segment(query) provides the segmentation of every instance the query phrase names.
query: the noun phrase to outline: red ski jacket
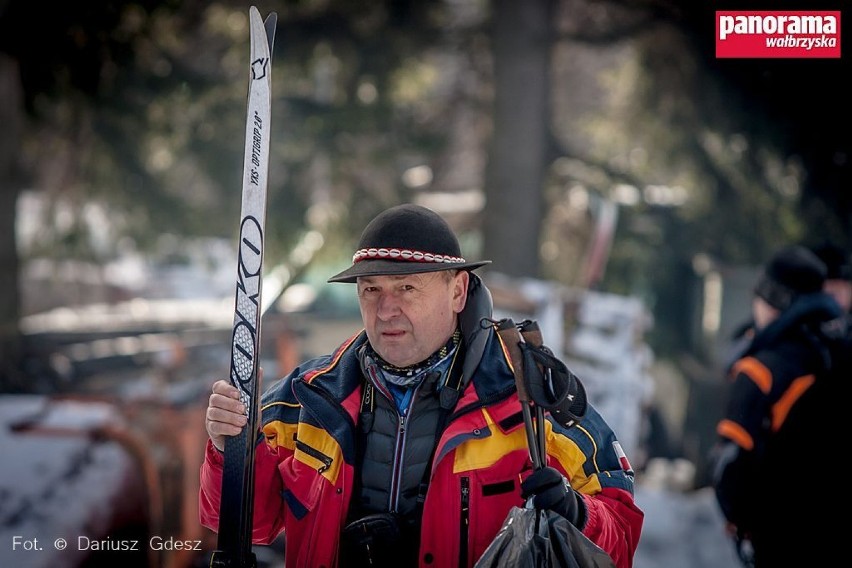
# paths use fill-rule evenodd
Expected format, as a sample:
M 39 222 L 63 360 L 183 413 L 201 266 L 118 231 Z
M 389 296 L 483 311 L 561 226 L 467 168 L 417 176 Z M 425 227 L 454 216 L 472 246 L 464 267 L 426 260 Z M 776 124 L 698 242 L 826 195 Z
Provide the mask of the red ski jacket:
M 347 516 L 353 486 L 357 424 L 363 383 L 356 350 L 367 340 L 363 331 L 341 345 L 333 355 L 312 360 L 272 386 L 264 396 L 262 408 L 264 442 L 257 444 L 253 539 L 256 544 L 270 544 L 281 531 L 286 531 L 286 565 L 293 567 L 337 567 L 338 541 Z M 424 506 L 420 550 L 420 566 L 472 566 L 498 533 L 511 506 L 523 506 L 519 484 L 532 470 L 518 398 L 506 352 L 498 335 L 489 329 L 482 356 L 457 404 L 438 443 Z M 585 500 L 588 521 L 582 532 L 611 556 L 619 568 L 630 568 L 639 539 L 644 516 L 633 500 L 633 475 L 613 432 L 591 405 L 581 423 L 567 430 L 549 418 L 546 423 L 548 464 L 562 471 Z M 205 460 L 201 468 L 200 517 L 202 525 L 217 531 L 223 456 L 209 441 Z

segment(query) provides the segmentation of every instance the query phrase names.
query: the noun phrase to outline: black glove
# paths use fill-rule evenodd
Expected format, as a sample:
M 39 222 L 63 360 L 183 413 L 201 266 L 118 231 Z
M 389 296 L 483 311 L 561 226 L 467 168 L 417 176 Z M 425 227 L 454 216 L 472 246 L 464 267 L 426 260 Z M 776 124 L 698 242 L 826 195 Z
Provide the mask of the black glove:
M 535 471 L 521 483 L 522 496 L 525 500 L 534 495 L 533 504 L 536 509 L 554 511 L 567 519 L 577 528 L 582 529 L 586 521 L 586 511 L 583 499 L 570 486 L 565 478 L 555 468 L 545 467 Z

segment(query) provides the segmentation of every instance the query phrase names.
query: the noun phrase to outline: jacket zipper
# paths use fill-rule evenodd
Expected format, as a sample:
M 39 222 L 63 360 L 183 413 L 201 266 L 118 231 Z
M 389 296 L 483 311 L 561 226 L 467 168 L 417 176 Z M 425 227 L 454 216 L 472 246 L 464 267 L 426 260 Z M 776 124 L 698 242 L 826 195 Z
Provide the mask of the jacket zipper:
M 329 469 L 334 460 L 325 454 L 297 439 L 295 443 L 296 448 L 323 463 L 324 465 L 319 467 L 317 470 L 318 473 L 322 473 Z
M 470 504 L 470 478 L 464 476 L 460 478 L 461 486 L 461 499 L 460 522 L 459 528 L 460 532 L 459 537 L 459 568 L 466 568 L 468 564 L 467 560 L 468 552 L 469 520 Z
M 411 415 L 422 383 L 413 390 L 409 405 L 404 414 L 398 414 L 399 420 L 395 449 L 394 460 L 392 469 L 389 511 L 393 513 L 397 512 L 401 482 L 401 478 L 404 461 L 404 453 L 407 439 L 406 428 L 407 417 Z M 391 402 L 395 407 L 395 402 L 391 396 Z
M 406 416 L 400 414 L 396 440 L 394 456 L 391 479 L 389 510 L 392 513 L 396 513 L 399 500 L 399 490 L 401 473 L 404 459 L 404 453 L 406 429 Z

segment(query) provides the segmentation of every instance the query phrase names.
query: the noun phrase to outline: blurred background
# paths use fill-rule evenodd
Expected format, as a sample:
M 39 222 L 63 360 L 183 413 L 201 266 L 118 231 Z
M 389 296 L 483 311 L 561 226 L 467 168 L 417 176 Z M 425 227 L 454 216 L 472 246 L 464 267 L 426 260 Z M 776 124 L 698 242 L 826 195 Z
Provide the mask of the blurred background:
M 644 0 L 272 0 L 254 2 L 262 14 L 278 12 L 272 71 L 272 133 L 266 235 L 262 362 L 267 378 L 284 375 L 300 360 L 327 352 L 361 327 L 354 292 L 349 286 L 325 284 L 325 278 L 348 265 L 361 229 L 378 211 L 401 202 L 418 202 L 443 214 L 461 237 L 464 257 L 494 261 L 482 275 L 493 291 L 496 313 L 539 318 L 548 343 L 586 383 L 592 399 L 615 428 L 637 472 L 637 499 L 648 514 L 636 566 L 736 566 L 709 488 L 706 458 L 724 398 L 724 362 L 734 333 L 749 317 L 751 290 L 761 264 L 783 244 L 832 242 L 852 248 L 852 164 L 850 59 L 715 59 L 715 11 L 725 9 L 801 9 L 801 3 Z M 113 565 L 180 568 L 206 565 L 216 537 L 197 524 L 198 471 L 206 437 L 202 420 L 211 382 L 227 376 L 233 309 L 249 57 L 248 1 L 61 1 L 0 0 L 0 531 L 0 566 L 45 567 Z M 76 549 L 80 535 L 90 539 L 159 537 L 173 545 L 134 554 Z M 261 563 L 282 562 L 276 547 L 259 551 Z M 202 551 L 178 550 L 175 543 L 202 540 Z M 809 9 L 840 10 L 843 2 L 824 0 Z M 59 536 L 76 542 L 61 552 L 52 545 Z

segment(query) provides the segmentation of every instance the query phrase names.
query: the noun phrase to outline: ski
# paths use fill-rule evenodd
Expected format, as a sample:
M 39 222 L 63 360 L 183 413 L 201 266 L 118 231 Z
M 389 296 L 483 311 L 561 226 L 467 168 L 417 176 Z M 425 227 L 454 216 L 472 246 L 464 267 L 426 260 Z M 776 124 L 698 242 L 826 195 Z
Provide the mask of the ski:
M 256 6 L 249 9 L 251 55 L 250 60 L 246 127 L 234 318 L 231 342 L 230 382 L 240 391 L 240 397 L 247 410 L 247 424 L 239 435 L 226 438 L 225 447 L 217 548 L 211 558 L 211 568 L 256 568 L 256 558 L 252 550 L 252 523 L 254 488 L 254 455 L 259 427 L 259 382 L 258 377 L 261 323 L 261 294 L 270 134 L 271 94 L 271 55 L 277 19 L 276 12 L 270 13 L 264 22 Z

